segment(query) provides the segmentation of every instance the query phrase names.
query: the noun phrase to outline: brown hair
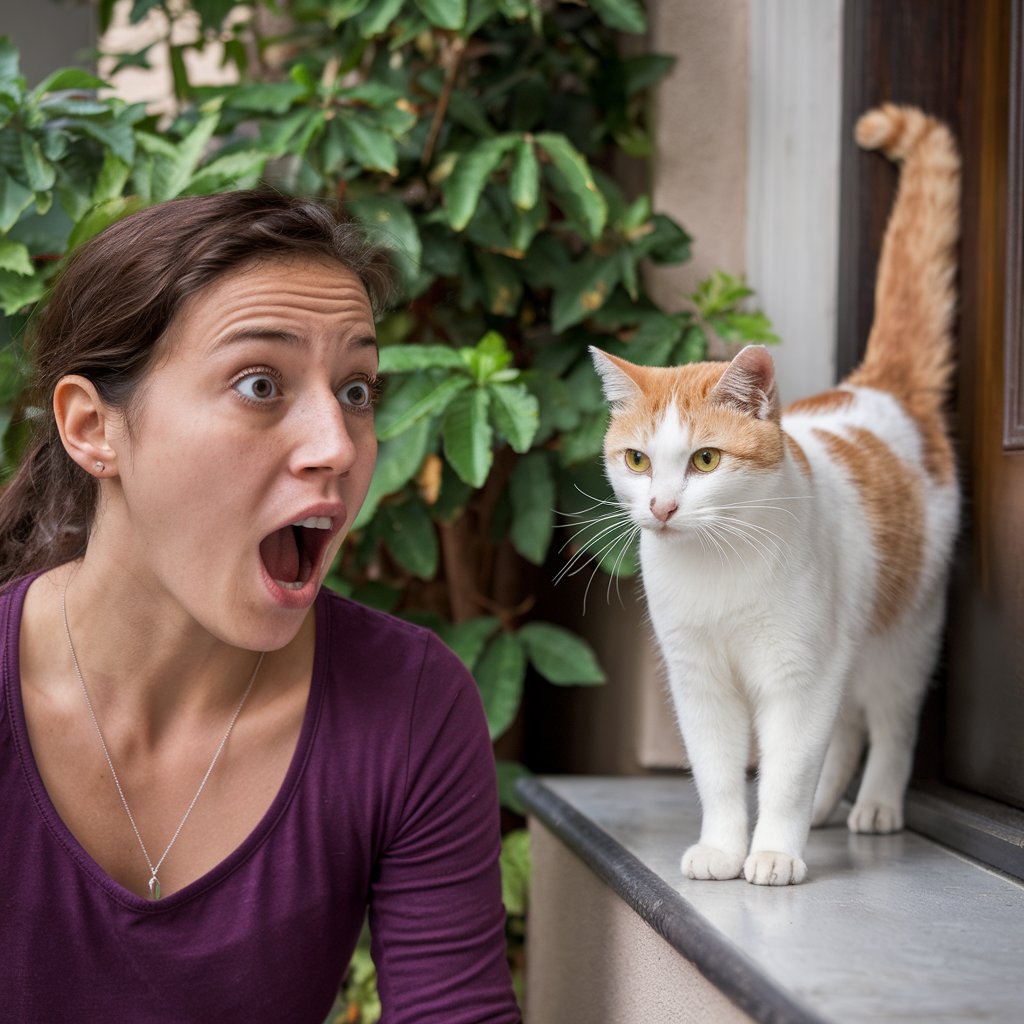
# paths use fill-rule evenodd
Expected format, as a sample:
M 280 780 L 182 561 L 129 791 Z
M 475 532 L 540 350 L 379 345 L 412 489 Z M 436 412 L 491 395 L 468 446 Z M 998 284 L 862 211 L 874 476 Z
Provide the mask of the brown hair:
M 303 256 L 335 261 L 355 273 L 363 283 L 375 314 L 380 314 L 393 296 L 387 252 L 371 243 L 357 225 L 326 205 L 260 190 L 177 199 L 139 211 L 114 224 L 75 252 L 58 278 L 45 309 L 32 327 L 33 391 L 40 403 L 39 418 L 21 466 L 0 496 L 0 585 L 26 573 L 55 566 L 83 554 L 98 495 L 98 483 L 72 461 L 63 448 L 52 410 L 54 390 L 61 377 L 76 373 L 90 379 L 105 402 L 127 414 L 167 329 L 186 300 L 228 272 L 254 260 L 284 256 Z

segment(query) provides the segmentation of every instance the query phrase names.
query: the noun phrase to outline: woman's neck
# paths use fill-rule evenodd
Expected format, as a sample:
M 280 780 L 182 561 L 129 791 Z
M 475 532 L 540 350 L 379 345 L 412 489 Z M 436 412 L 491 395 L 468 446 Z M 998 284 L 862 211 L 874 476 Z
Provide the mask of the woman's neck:
M 119 567 L 114 569 L 88 554 L 80 561 L 66 564 L 44 575 L 30 590 L 31 606 L 26 601 L 25 655 L 50 662 L 51 671 L 33 674 L 36 679 L 58 680 L 61 687 L 81 690 L 66 637 L 69 632 L 81 673 L 100 718 L 128 721 L 155 745 L 167 730 L 180 731 L 184 721 L 223 715 L 236 705 L 256 665 L 258 653 L 231 646 L 208 632 L 158 587 Z M 312 611 L 291 644 L 266 656 L 260 670 L 260 690 L 268 691 L 295 660 L 311 667 L 314 625 Z

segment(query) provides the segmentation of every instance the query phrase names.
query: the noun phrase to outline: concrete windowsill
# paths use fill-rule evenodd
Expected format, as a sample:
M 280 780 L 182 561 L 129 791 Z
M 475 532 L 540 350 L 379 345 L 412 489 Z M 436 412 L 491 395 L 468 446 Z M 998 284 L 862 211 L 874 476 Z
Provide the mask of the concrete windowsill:
M 755 887 L 743 882 L 692 882 L 679 874 L 679 854 L 699 833 L 700 811 L 693 783 L 687 778 L 564 777 L 524 780 L 518 789 L 531 815 L 729 1000 L 757 1022 L 1024 1021 L 1024 885 L 909 831 L 889 836 L 852 836 L 842 823 L 813 831 L 807 855 L 809 878 L 803 885 L 781 888 Z M 607 970 L 629 970 L 629 964 L 609 964 Z

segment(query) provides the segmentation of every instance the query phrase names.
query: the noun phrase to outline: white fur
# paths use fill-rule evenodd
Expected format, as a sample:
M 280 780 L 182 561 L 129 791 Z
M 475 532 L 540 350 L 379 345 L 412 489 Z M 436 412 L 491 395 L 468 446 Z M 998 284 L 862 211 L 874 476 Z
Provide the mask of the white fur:
M 723 438 L 693 437 L 672 407 L 651 433 L 630 443 L 652 459 L 649 474 L 635 474 L 618 458 L 605 464 L 610 481 L 641 531 L 640 558 L 651 619 L 667 667 L 669 683 L 703 807 L 701 839 L 682 856 L 682 871 L 691 878 L 745 878 L 757 884 L 793 884 L 805 878 L 804 853 L 809 827 L 829 815 L 856 767 L 867 734 L 871 744 L 865 774 L 848 826 L 855 831 L 890 831 L 902 826 L 902 797 L 909 775 L 917 715 L 937 649 L 943 613 L 944 578 L 957 523 L 957 488 L 932 482 L 923 469 L 921 440 L 913 423 L 891 396 L 869 389 L 853 388 L 855 403 L 834 415 L 784 416 L 782 427 L 801 445 L 813 469 L 809 479 L 789 453 L 777 469 L 751 469 L 724 455 L 717 470 L 703 475 L 690 467 L 690 456 L 702 447 L 727 447 Z M 924 482 L 926 562 L 913 600 L 896 623 L 881 636 L 871 632 L 878 555 L 854 485 L 812 431 L 817 428 L 840 434 L 861 425 L 881 437 L 903 463 L 900 472 L 914 473 Z M 760 750 L 757 823 L 749 838 L 744 775 L 752 730 Z M 652 498 L 661 508 L 676 503 L 678 510 L 663 524 L 651 512 Z

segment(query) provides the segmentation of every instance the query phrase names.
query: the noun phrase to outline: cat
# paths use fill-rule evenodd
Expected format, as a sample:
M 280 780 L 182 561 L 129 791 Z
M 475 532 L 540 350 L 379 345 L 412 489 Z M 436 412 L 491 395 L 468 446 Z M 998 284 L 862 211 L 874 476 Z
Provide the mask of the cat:
M 839 387 L 780 409 L 772 360 L 764 346 L 748 346 L 731 360 L 664 368 L 638 366 L 592 347 L 591 354 L 612 411 L 604 445 L 605 469 L 618 501 L 640 533 L 640 562 L 645 595 L 702 806 L 701 837 L 682 855 L 682 873 L 693 880 L 739 878 L 758 884 L 796 884 L 807 876 L 804 854 L 810 827 L 829 818 L 868 747 L 865 771 L 847 826 L 854 832 L 885 833 L 902 829 L 904 792 L 909 779 L 919 711 L 940 644 L 947 572 L 958 525 L 959 495 L 953 448 L 942 411 L 951 375 L 960 158 L 946 125 L 913 108 L 884 105 L 859 119 L 855 136 L 862 147 L 879 150 L 903 166 L 879 261 L 873 324 L 864 361 Z M 752 729 L 759 747 L 757 824 L 750 839 L 744 782 Z

